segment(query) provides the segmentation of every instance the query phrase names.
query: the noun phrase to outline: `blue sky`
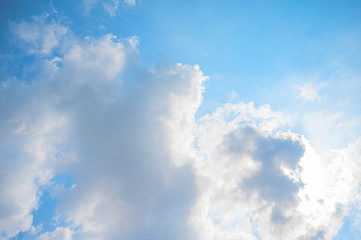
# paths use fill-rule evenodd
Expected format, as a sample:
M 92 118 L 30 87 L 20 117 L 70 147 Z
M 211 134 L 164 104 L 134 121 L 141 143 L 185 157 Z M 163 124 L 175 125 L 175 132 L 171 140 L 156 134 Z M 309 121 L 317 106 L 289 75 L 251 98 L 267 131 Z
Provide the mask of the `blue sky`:
M 361 235 L 360 189 L 361 179 L 361 24 L 361 1 L 223 1 L 127 0 L 31 1 L 15 0 L 0 2 L 0 125 L 0 199 L 0 239 L 200 239 L 358 239 Z

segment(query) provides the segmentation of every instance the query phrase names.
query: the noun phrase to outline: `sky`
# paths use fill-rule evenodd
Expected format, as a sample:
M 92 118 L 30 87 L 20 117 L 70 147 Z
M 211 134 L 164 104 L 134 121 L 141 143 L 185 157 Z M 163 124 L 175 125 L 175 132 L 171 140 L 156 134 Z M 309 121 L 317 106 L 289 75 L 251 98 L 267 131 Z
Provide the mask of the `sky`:
M 116 240 L 120 239 L 135 240 L 153 239 L 162 240 L 361 240 L 361 1 L 347 1 L 293 0 L 289 1 L 147 0 L 11 0 L 1 0 L 0 8 L 0 240 Z

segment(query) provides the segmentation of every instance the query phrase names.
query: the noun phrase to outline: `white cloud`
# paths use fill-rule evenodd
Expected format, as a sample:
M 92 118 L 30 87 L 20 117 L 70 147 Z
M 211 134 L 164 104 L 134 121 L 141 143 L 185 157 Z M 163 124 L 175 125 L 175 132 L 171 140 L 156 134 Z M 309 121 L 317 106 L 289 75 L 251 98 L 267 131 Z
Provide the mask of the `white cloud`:
M 125 7 L 127 8 L 136 6 L 136 0 L 126 0 L 122 1 L 118 0 L 83 0 L 83 5 L 85 9 L 86 12 L 88 13 L 98 5 L 96 4 L 101 4 L 105 12 L 106 12 L 112 17 L 116 16 L 121 9 Z
M 60 202 L 60 213 L 65 213 L 69 221 L 81 228 L 75 233 L 78 239 L 118 239 L 122 237 L 133 239 L 142 239 L 146 236 L 161 239 L 193 239 L 187 223 L 188 212 L 196 193 L 193 173 L 189 163 L 195 156 L 193 147 L 195 126 L 194 116 L 201 102 L 203 88 L 201 83 L 206 80 L 198 66 L 165 64 L 156 66 L 148 71 L 141 70 L 141 77 L 125 84 L 132 79 L 123 79 L 120 75 L 126 62 L 136 51 L 134 44 L 117 42 L 114 36 L 109 35 L 99 39 L 88 38 L 81 40 L 71 36 L 64 39 L 63 45 L 68 45 L 71 41 L 71 47 L 64 49 L 63 54 L 48 60 L 39 59 L 39 74 L 26 85 L 22 85 L 20 81 L 11 80 L 3 86 L 2 102 L 1 109 L 4 114 L 2 124 L 4 131 L 1 138 L 5 140 L 1 153 L 4 157 L 1 163 L 4 174 L 1 189 L 2 197 L 1 232 L 5 239 L 18 233 L 30 229 L 32 221 L 31 211 L 36 208 L 40 192 L 39 188 L 47 185 L 55 172 L 66 171 L 74 174 L 77 181 L 74 188 L 54 191 Z M 41 234 L 39 238 L 55 238 L 70 237 L 70 231 L 59 227 L 55 232 Z M 51 28 L 52 24 L 42 23 L 42 29 Z M 13 95 L 17 90 L 22 93 Z M 14 105 L 9 107 L 8 100 Z M 66 156 L 75 156 L 69 160 Z
M 281 131 L 290 120 L 286 115 L 272 110 L 268 104 L 256 108 L 253 103 L 226 104 L 196 122 L 195 115 L 202 102 L 203 82 L 207 79 L 197 65 L 169 64 L 158 64 L 147 70 L 137 68 L 136 78 L 122 75 L 137 55 L 137 37 L 123 42 L 111 34 L 97 39 L 91 38 L 79 39 L 60 23 L 49 22 L 46 18 L 35 18 L 34 22 L 11 23 L 15 34 L 24 45 L 24 49 L 37 57 L 38 74 L 24 84 L 21 80 L 11 79 L 2 83 L 0 90 L 0 144 L 0 230 L 2 239 L 6 239 L 22 231 L 32 230 L 32 211 L 37 208 L 41 188 L 48 187 L 59 202 L 58 214 L 64 214 L 71 227 L 58 227 L 52 232 L 33 232 L 38 239 L 201 239 L 257 239 L 257 234 L 263 239 L 331 239 L 340 227 L 350 204 L 359 201 L 361 139 L 350 144 L 347 148 L 329 151 L 325 154 L 315 150 L 304 136 L 288 131 Z M 49 188 L 53 175 L 62 172 L 73 174 L 77 181 L 71 189 Z M 25 26 L 34 30 L 34 35 L 20 34 Z M 317 92 L 310 95 L 308 89 L 303 98 L 317 100 Z M 62 41 L 55 40 L 47 35 L 60 37 Z M 55 49 L 61 49 L 57 55 L 52 54 Z
M 106 95 L 99 95 L 93 91 L 79 92 L 72 102 L 80 105 L 73 117 L 73 144 L 78 150 L 77 155 L 81 157 L 74 172 L 78 181 L 75 188 L 58 194 L 62 208 L 71 221 L 82 226 L 82 230 L 78 235 L 79 239 L 117 239 L 122 238 L 141 239 L 145 236 L 161 239 L 192 239 L 186 221 L 188 212 L 195 194 L 192 172 L 190 166 L 184 166 L 192 157 L 194 115 L 199 106 L 204 78 L 198 68 L 179 64 L 175 66 L 158 66 L 146 74 L 141 87 L 108 103 Z
M 32 91 L 31 87 L 15 82 L 7 82 L 0 90 L 1 94 L 0 107 L 2 114 L 0 122 L 2 130 L 0 133 L 1 138 L 0 159 L 1 178 L 0 191 L 0 226 L 1 239 L 6 239 L 17 234 L 20 231 L 26 231 L 31 226 L 32 220 L 31 211 L 37 207 L 37 203 L 40 193 L 38 188 L 48 182 L 51 178 L 52 174 L 51 166 L 55 160 L 55 155 L 61 149 L 55 149 L 55 145 L 58 144 L 63 134 L 59 131 L 67 120 L 46 108 L 45 109 L 40 100 L 42 95 L 34 99 L 33 94 L 42 94 L 37 91 Z M 21 94 L 13 94 L 16 92 L 21 92 Z
M 11 22 L 10 27 L 15 37 L 15 38 L 19 40 L 17 43 L 21 46 L 27 51 L 31 54 L 37 54 L 41 55 L 46 56 L 50 55 L 54 49 L 58 47 L 59 43 L 61 43 L 66 35 L 69 33 L 69 29 L 63 25 L 53 22 L 47 24 L 43 24 L 49 16 L 45 15 L 34 17 L 32 22 L 21 21 L 17 23 Z
M 128 39 L 130 46 L 133 46 L 131 47 L 136 48 L 139 44 L 139 37 L 135 35 L 133 36 L 128 38 Z
M 85 8 L 86 12 L 90 12 L 94 7 L 97 1 L 98 0 L 83 0 L 83 4 Z
M 104 1 L 103 4 L 104 10 L 109 13 L 110 16 L 113 17 L 115 16 L 120 4 L 120 1 L 118 0 L 113 0 L 111 1 Z
M 37 239 L 40 240 L 72 240 L 73 232 L 72 230 L 68 229 L 69 228 L 58 227 L 52 232 L 47 232 L 40 235 Z
M 118 11 L 121 10 L 122 5 L 125 6 L 123 5 L 130 7 L 135 7 L 137 3 L 136 0 L 126 0 L 122 1 L 118 0 L 83 0 L 83 5 L 85 9 L 85 11 L 89 13 L 97 4 L 102 4 L 104 11 L 105 11 L 112 17 L 116 16 Z
M 130 6 L 135 6 L 136 4 L 136 0 L 124 0 L 124 2 Z
M 60 73 L 66 80 L 71 81 L 67 84 L 72 84 L 76 83 L 81 84 L 85 84 L 91 82 L 90 85 L 101 85 L 115 80 L 117 76 L 122 70 L 125 60 L 125 51 L 123 43 L 115 42 L 115 37 L 111 35 L 108 35 L 99 40 L 89 39 L 81 42 L 75 43 L 71 49 L 65 54 L 62 61 L 63 67 L 59 69 Z
M 298 97 L 304 99 L 304 100 L 309 102 L 313 102 L 319 99 L 320 99 L 319 94 L 318 96 L 317 90 L 314 85 L 309 82 L 305 82 L 302 86 L 298 87 L 299 91 L 300 89 L 300 93 Z
M 263 239 L 270 239 L 271 234 L 281 239 L 280 226 L 292 221 L 292 211 L 297 202 L 297 193 L 303 184 L 299 180 L 299 174 L 300 168 L 299 163 L 304 151 L 301 137 L 291 133 L 279 133 L 275 135 L 271 133 L 285 120 L 282 115 L 271 111 L 267 105 L 256 109 L 252 103 L 247 104 L 227 104 L 212 115 L 204 119 L 199 128 L 198 143 L 200 155 L 196 164 L 196 172 L 198 187 L 200 191 L 197 202 L 193 209 L 190 221 L 198 232 L 199 239 L 256 239 L 253 233 L 258 231 Z M 297 181 L 283 173 L 284 168 L 296 176 Z M 228 120 L 229 115 L 233 115 L 232 121 Z M 270 232 L 266 236 L 265 232 Z
M 63 154 L 62 144 L 66 141 L 66 132 L 68 124 L 67 113 L 58 110 L 57 106 L 69 96 L 69 90 L 74 90 L 68 82 L 77 83 L 75 78 L 63 79 L 69 77 L 63 71 L 61 76 L 56 74 L 61 71 L 57 65 L 61 58 L 57 57 L 38 65 L 44 71 L 30 85 L 14 79 L 2 82 L 0 89 L 1 93 L 0 108 L 2 113 L 0 121 L 1 127 L 1 141 L 0 156 L 1 176 L 0 227 L 1 239 L 7 239 L 21 231 L 25 231 L 29 229 L 32 223 L 32 217 L 31 213 L 37 206 L 40 193 L 39 187 L 47 185 L 53 175 L 55 166 L 60 172 L 69 160 L 59 156 Z M 106 80 L 114 77 L 122 68 L 124 54 L 119 43 L 114 43 L 111 47 L 111 40 L 106 38 L 95 43 L 92 47 L 88 46 L 87 51 L 77 45 L 73 48 L 84 52 L 80 54 L 93 58 L 100 66 L 103 74 L 95 74 L 97 65 L 93 65 L 86 67 L 81 65 L 83 59 L 71 51 L 64 56 L 64 64 L 70 74 L 75 60 L 78 65 L 77 72 L 79 80 L 93 70 L 93 76 Z M 49 45 L 46 39 L 59 29 L 63 30 L 68 28 L 54 23 L 46 24 L 46 18 L 35 18 L 33 22 L 28 23 L 24 21 L 10 25 L 18 35 L 19 39 L 27 44 L 25 50 L 38 56 L 49 55 L 54 47 L 61 42 L 55 42 Z M 20 31 L 29 27 L 31 36 Z M 101 47 L 101 51 L 96 57 L 91 54 Z M 109 45 L 112 56 L 106 52 Z M 112 62 L 108 65 L 109 57 Z M 110 58 L 116 55 L 120 57 Z
M 279 124 L 263 124 L 272 119 L 277 122 L 277 118 L 282 121 L 282 116 L 269 110 L 265 111 L 263 107 L 254 108 L 252 104 L 240 104 L 232 105 L 228 104 L 211 115 L 204 118 L 199 127 L 198 139 L 199 155 L 195 166 L 196 172 L 196 179 L 199 191 L 198 197 L 189 220 L 198 233 L 198 239 L 256 239 L 255 232 L 263 239 L 313 239 L 318 237 L 324 239 L 331 239 L 341 226 L 343 217 L 348 214 L 348 206 L 359 199 L 358 192 L 361 181 L 360 177 L 360 140 L 341 150 L 333 150 L 331 154 L 325 155 L 317 153 L 303 136 L 288 132 L 277 132 Z M 233 116 L 230 121 L 229 116 Z

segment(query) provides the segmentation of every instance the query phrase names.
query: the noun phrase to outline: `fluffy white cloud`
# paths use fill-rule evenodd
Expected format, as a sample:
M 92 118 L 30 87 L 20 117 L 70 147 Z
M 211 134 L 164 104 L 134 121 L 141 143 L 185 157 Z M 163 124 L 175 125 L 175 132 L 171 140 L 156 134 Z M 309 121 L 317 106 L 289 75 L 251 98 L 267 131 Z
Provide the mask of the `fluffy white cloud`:
M 0 108 L 2 113 L 0 120 L 1 127 L 0 136 L 0 167 L 1 171 L 0 192 L 0 226 L 1 238 L 6 239 L 20 231 L 25 231 L 31 226 L 32 218 L 31 211 L 37 207 L 37 201 L 39 197 L 39 186 L 46 184 L 51 179 L 52 173 L 52 166 L 56 160 L 55 156 L 60 149 L 55 148 L 62 140 L 63 134 L 61 131 L 62 127 L 66 122 L 66 118 L 57 114 L 48 108 L 47 104 L 42 101 L 47 99 L 41 90 L 34 86 L 30 86 L 15 80 L 3 81 L 0 90 Z
M 227 104 L 196 121 L 195 115 L 202 102 L 203 82 L 207 79 L 197 65 L 159 64 L 147 70 L 134 66 L 136 74 L 124 74 L 138 53 L 136 36 L 127 42 L 118 41 L 115 36 L 109 35 L 96 39 L 90 37 L 80 39 L 73 35 L 67 27 L 43 17 L 30 22 L 12 23 L 10 27 L 25 51 L 36 56 L 37 75 L 32 79 L 3 81 L 0 90 L 0 172 L 0 239 L 7 239 L 21 231 L 32 231 L 32 211 L 37 207 L 42 188 L 48 188 L 59 201 L 58 214 L 66 217 L 69 227 L 59 226 L 53 231 L 44 233 L 35 230 L 29 235 L 42 239 L 205 239 L 257 239 L 257 235 L 262 239 L 331 239 L 340 227 L 350 205 L 359 200 L 361 139 L 344 149 L 321 152 L 314 149 L 304 136 L 288 131 L 281 131 L 289 121 L 284 114 L 272 111 L 269 105 L 257 107 L 252 103 Z M 51 188 L 51 180 L 55 174 L 64 172 L 74 175 L 77 183 L 69 189 Z M 33 31 L 24 33 L 26 27 Z
M 125 45 L 110 35 L 100 39 L 78 39 L 69 33 L 62 44 L 62 55 L 38 59 L 39 74 L 27 84 L 13 79 L 3 84 L 1 109 L 4 114 L 2 121 L 2 173 L 1 231 L 4 240 L 30 228 L 32 221 L 31 211 L 36 208 L 40 192 L 39 188 L 48 184 L 54 174 L 63 171 L 71 172 L 77 180 L 75 186 L 69 190 L 58 190 L 54 193 L 61 201 L 60 209 L 79 230 L 74 235 L 76 239 L 118 239 L 122 237 L 133 239 L 143 239 L 146 235 L 159 239 L 193 239 L 186 220 L 196 193 L 192 168 L 188 163 L 196 156 L 193 148 L 195 125 L 194 116 L 201 102 L 203 88 L 201 83 L 206 80 L 198 66 L 165 64 L 156 66 L 146 71 L 139 69 L 138 79 L 127 79 L 120 76 L 127 60 L 137 53 L 134 44 Z M 41 234 L 38 238 L 71 238 L 70 232 L 64 228 L 59 228 L 53 232 Z M 55 26 L 44 22 L 11 24 L 15 30 L 25 24 L 38 26 L 34 31 L 47 32 Z M 34 54 L 34 46 L 42 49 L 41 44 L 47 36 L 35 32 L 36 40 L 25 46 L 24 50 Z M 42 55 L 49 55 L 56 45 L 52 44 Z M 19 34 L 18 40 L 28 43 L 28 39 Z M 66 27 L 56 26 L 60 30 Z
M 205 79 L 197 66 L 193 67 L 180 64 L 156 67 L 146 74 L 140 85 L 125 95 L 119 95 L 110 101 L 107 95 L 98 94 L 96 91 L 87 89 L 79 91 L 70 102 L 77 105 L 77 110 L 72 117 L 73 146 L 77 149 L 79 160 L 73 171 L 77 179 L 77 185 L 72 189 L 58 194 L 62 208 L 70 220 L 83 227 L 77 236 L 81 239 L 117 239 L 122 238 L 141 239 L 148 235 L 158 239 L 173 238 L 177 239 L 192 238 L 186 222 L 188 212 L 195 194 L 195 189 L 191 167 L 183 164 L 195 156 L 192 154 L 194 115 L 200 103 L 202 91 L 202 83 Z
M 275 134 L 271 133 L 284 121 L 282 115 L 271 111 L 267 105 L 256 109 L 252 103 L 243 104 L 228 104 L 210 116 L 206 116 L 200 126 L 198 136 L 199 156 L 196 166 L 196 172 L 198 187 L 200 191 L 197 202 L 193 209 L 190 221 L 196 229 L 199 229 L 199 239 L 256 239 L 255 233 L 259 232 L 262 239 L 270 239 L 270 236 L 275 236 L 280 239 L 282 227 L 288 222 L 291 226 L 292 218 L 292 212 L 297 203 L 297 193 L 303 184 L 300 180 L 300 168 L 299 164 L 304 152 L 304 147 L 300 136 L 288 132 Z
M 199 239 L 256 239 L 255 235 L 259 235 L 261 239 L 332 239 L 342 224 L 342 219 L 348 212 L 349 205 L 359 200 L 360 173 L 360 139 L 345 149 L 334 150 L 329 154 L 318 154 L 304 137 L 291 132 L 282 132 L 277 130 L 282 116 L 271 111 L 266 107 L 254 108 L 253 104 L 247 104 L 228 104 L 211 115 L 204 118 L 199 127 L 198 138 L 199 155 L 195 167 L 199 195 L 189 220 L 197 231 Z

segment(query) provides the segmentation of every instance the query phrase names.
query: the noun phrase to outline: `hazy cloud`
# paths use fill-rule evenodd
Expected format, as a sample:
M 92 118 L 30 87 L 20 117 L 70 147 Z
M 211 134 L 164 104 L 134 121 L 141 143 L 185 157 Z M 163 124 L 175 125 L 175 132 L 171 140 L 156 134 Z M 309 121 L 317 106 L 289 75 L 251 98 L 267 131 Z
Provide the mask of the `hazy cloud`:
M 319 96 L 317 90 L 315 86 L 309 82 L 307 82 L 302 85 L 303 86 L 298 87 L 300 93 L 298 97 L 304 99 L 304 100 L 309 102 L 313 102 L 321 98 Z
M 10 22 L 10 28 L 14 36 L 17 41 L 18 46 L 20 46 L 24 49 L 30 54 L 36 54 L 46 56 L 50 55 L 54 49 L 58 47 L 59 43 L 61 43 L 66 35 L 69 33 L 69 29 L 65 26 L 53 21 L 49 23 L 44 24 L 48 17 L 45 13 L 44 15 L 33 17 L 33 22 L 27 22 L 23 20 L 19 22 Z
M 123 7 L 135 7 L 136 5 L 136 0 L 126 0 L 122 1 L 118 0 L 83 0 L 83 5 L 85 8 L 86 12 L 90 12 L 96 5 L 101 4 L 105 12 L 106 12 L 112 17 L 116 16 L 118 11 Z

